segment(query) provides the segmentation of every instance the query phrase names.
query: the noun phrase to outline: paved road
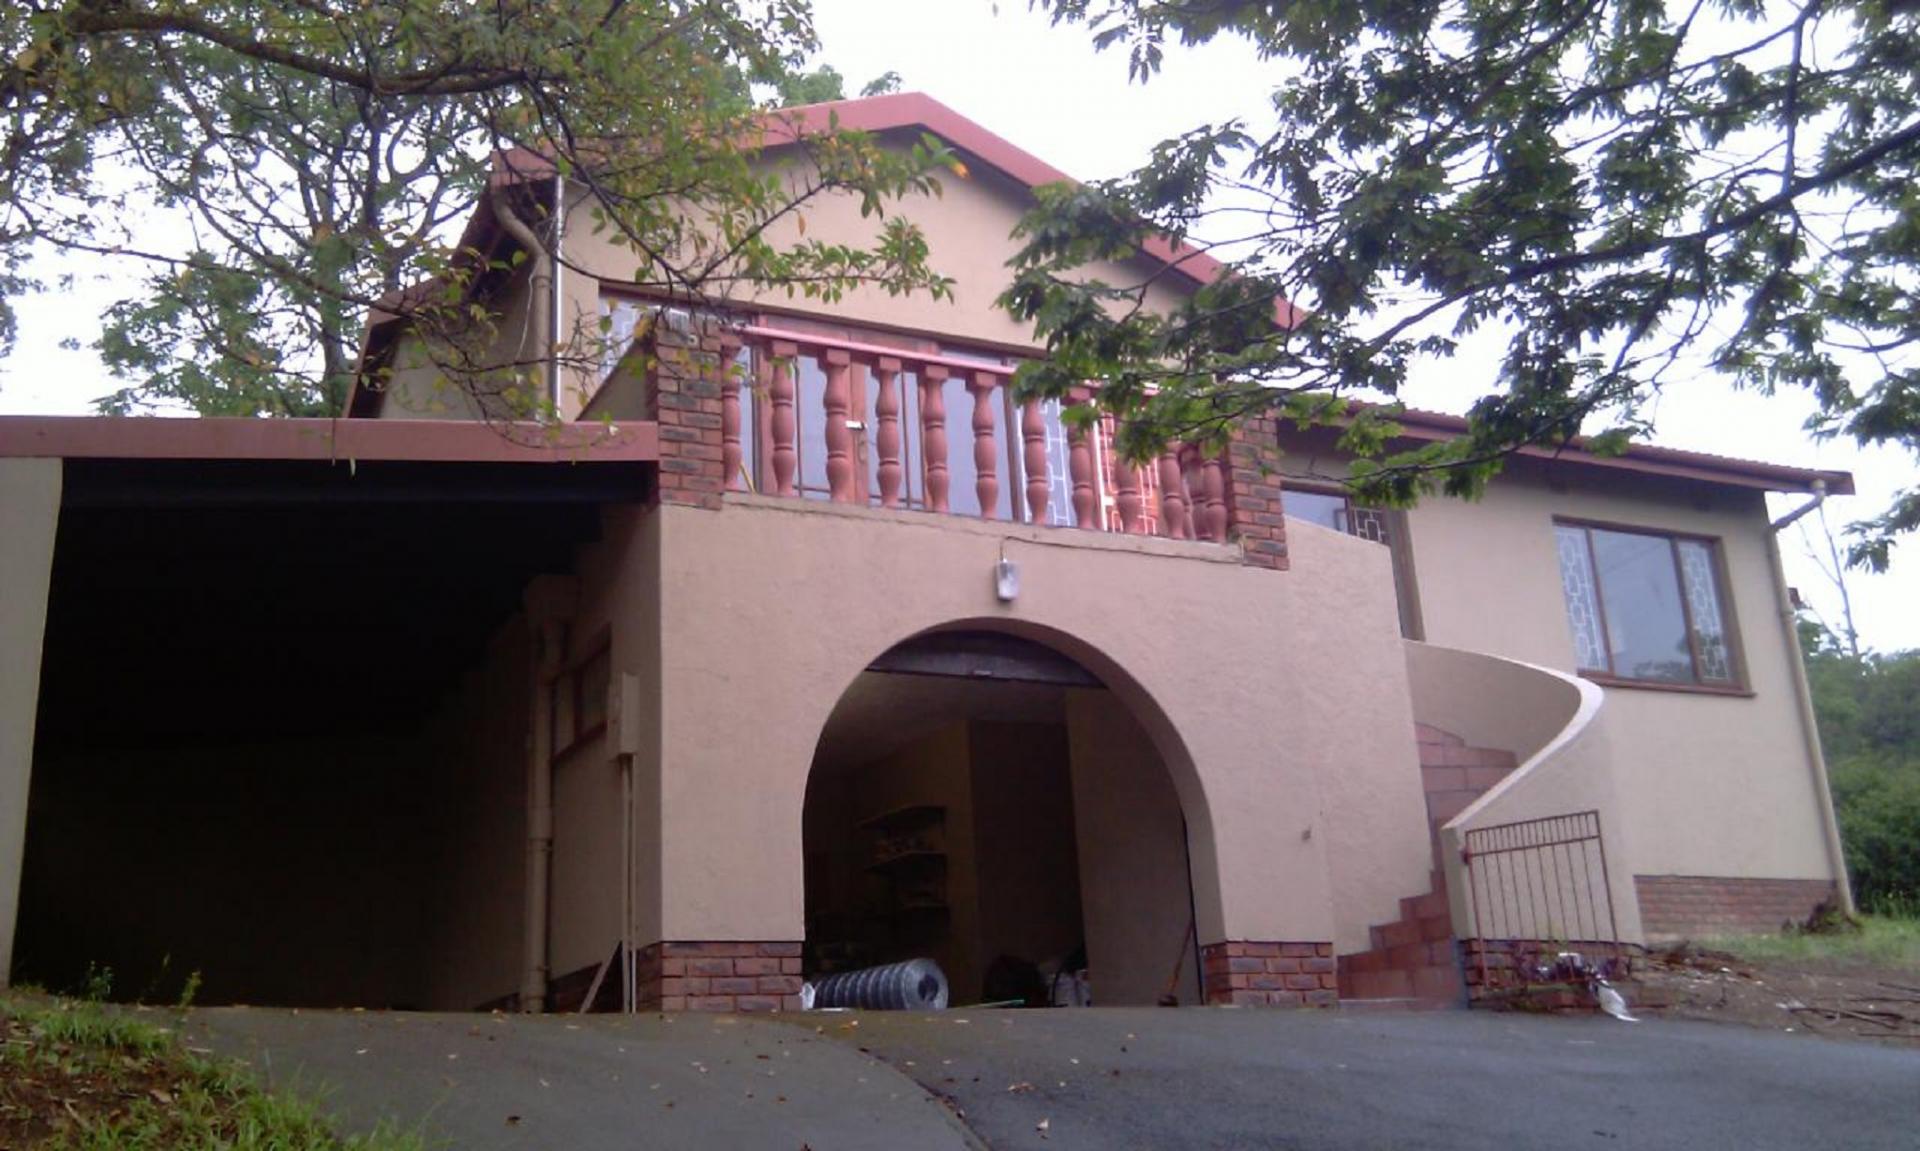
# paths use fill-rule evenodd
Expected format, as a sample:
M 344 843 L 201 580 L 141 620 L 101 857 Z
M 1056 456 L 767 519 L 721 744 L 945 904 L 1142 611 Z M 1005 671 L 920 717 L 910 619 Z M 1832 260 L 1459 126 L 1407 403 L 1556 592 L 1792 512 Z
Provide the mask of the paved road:
M 970 1127 L 996 1151 L 1153 1148 L 1474 1149 L 1682 1148 L 1686 1151 L 1920 1148 L 1920 1051 L 1840 1043 L 1722 1025 L 1659 1021 L 1625 1024 L 1604 1018 L 1549 1018 L 1473 1012 L 1376 1013 L 1102 1009 L 858 1016 L 858 1027 L 830 1026 L 827 1033 L 857 1043 L 955 1102 Z
M 186 1042 L 246 1061 L 267 1084 L 317 1096 L 345 1130 L 365 1132 L 384 1120 L 461 1151 L 725 1148 L 831 1151 L 960 1150 L 979 1147 L 944 1106 L 901 1075 L 847 1045 L 824 1040 L 810 1027 L 743 1017 L 539 1017 L 228 1009 L 197 1009 L 185 1029 Z
M 1461 1012 L 1373 1013 L 1134 1009 L 828 1014 L 769 1017 L 511 1017 L 213 1009 L 193 1013 L 187 1041 L 245 1059 L 270 1084 L 315 1092 L 350 1131 L 391 1121 L 464 1149 L 599 1148 L 978 1149 L 980 1139 L 996 1151 L 1155 1148 L 1469 1149 L 1672 1148 L 1696 1151 L 1778 1148 L 1920 1149 L 1920 1051 L 1847 1044 L 1721 1025 L 1527 1017 Z

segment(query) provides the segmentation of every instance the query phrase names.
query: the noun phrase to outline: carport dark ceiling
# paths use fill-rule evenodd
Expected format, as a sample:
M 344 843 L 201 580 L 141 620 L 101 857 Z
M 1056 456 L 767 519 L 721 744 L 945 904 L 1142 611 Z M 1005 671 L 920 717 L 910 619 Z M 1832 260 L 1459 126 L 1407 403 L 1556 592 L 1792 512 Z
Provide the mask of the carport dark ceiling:
M 649 472 L 633 463 L 551 464 L 72 460 L 67 463 L 43 661 L 39 739 L 42 745 L 221 741 L 325 731 L 406 729 L 418 723 L 516 608 L 528 578 L 571 569 L 576 548 L 598 537 L 602 505 L 645 499 Z

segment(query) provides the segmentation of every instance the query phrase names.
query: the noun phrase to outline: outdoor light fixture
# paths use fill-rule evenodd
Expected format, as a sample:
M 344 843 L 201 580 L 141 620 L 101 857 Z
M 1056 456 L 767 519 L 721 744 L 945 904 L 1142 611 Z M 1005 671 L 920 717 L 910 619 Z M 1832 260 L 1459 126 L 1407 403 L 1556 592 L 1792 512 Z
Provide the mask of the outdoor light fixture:
M 996 593 L 999 600 L 1004 603 L 1011 603 L 1018 597 L 1020 589 L 1019 570 L 1017 564 L 1007 559 L 1003 555 L 994 566 Z

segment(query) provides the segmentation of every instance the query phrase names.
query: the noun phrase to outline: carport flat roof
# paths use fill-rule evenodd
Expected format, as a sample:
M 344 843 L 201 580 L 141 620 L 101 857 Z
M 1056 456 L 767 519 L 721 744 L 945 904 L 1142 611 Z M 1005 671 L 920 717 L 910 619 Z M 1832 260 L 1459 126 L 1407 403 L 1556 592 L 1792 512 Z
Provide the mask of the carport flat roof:
M 448 420 L 399 420 L 0 416 L 0 457 L 99 459 L 472 462 L 477 463 L 644 463 L 658 460 L 657 424 L 649 421 L 556 425 Z

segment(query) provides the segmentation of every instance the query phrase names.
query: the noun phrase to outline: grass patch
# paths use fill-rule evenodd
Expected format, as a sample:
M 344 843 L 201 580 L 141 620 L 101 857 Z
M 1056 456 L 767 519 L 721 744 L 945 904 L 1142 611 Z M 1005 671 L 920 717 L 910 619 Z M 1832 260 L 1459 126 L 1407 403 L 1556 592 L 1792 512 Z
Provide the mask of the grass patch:
M 334 1134 L 309 1101 L 261 1091 L 236 1067 L 220 1065 L 183 1049 L 172 1030 L 126 1011 L 97 1003 L 17 992 L 0 995 L 0 1147 L 25 1151 L 202 1151 L 424 1151 L 426 1145 L 418 1136 L 381 1132 L 365 1138 L 344 1138 Z
M 1920 974 L 1920 917 L 1865 914 L 1859 918 L 1859 929 L 1725 937 L 1699 940 L 1699 945 L 1730 953 L 1754 963 L 1883 967 Z

